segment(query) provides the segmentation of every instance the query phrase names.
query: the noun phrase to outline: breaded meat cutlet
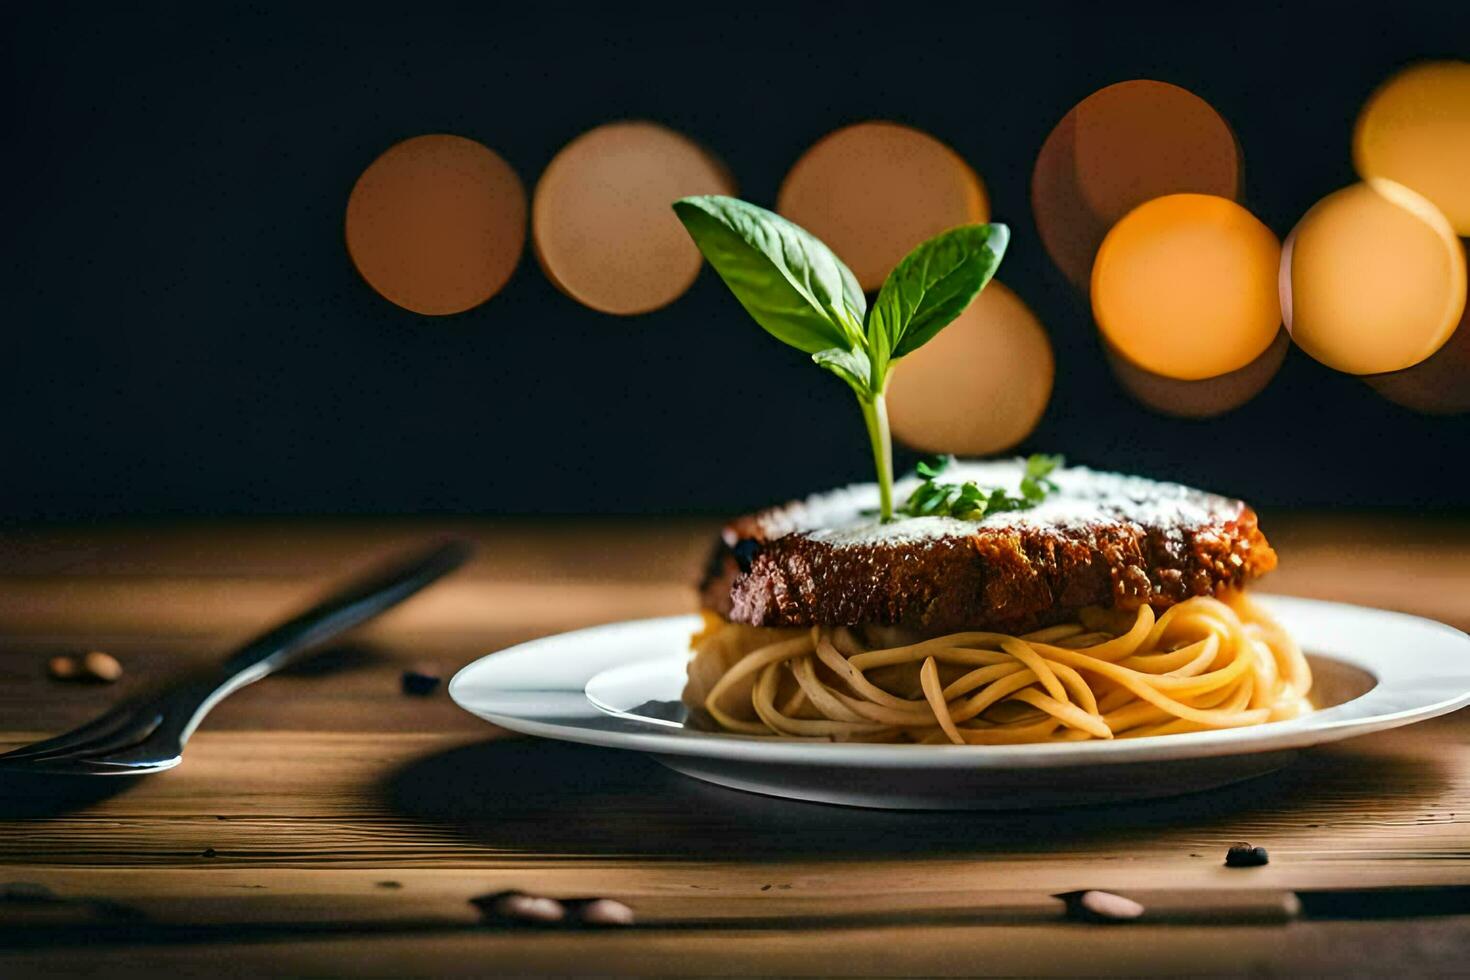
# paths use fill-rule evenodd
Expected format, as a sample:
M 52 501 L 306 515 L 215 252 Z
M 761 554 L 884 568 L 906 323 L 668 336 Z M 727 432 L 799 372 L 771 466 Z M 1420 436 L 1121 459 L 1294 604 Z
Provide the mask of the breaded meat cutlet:
M 885 525 L 877 520 L 877 485 L 855 485 L 739 518 L 724 528 L 699 587 L 705 608 L 732 622 L 765 627 L 894 625 L 927 635 L 964 630 L 1024 631 L 1075 619 L 1078 610 L 1089 605 L 1133 610 L 1146 603 L 1160 610 L 1183 600 L 1236 588 L 1276 567 L 1276 555 L 1259 528 L 1255 512 L 1243 502 L 1175 484 L 1069 467 L 1051 475 L 1058 489 L 1032 510 L 1000 512 L 975 521 L 946 517 L 901 517 Z M 943 473 L 944 482 L 974 481 L 984 487 L 1016 488 L 1025 466 L 1018 461 L 956 463 Z M 914 477 L 898 483 L 895 498 L 902 502 L 919 482 Z

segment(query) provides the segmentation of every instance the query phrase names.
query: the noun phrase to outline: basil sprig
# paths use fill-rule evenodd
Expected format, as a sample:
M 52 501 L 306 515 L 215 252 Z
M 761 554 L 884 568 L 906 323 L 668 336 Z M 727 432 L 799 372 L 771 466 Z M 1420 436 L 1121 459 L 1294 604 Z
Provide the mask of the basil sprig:
M 968 306 L 993 276 L 1008 245 L 1009 229 L 1000 223 L 957 227 L 919 245 L 887 276 L 871 310 L 853 274 L 820 239 L 771 211 L 722 195 L 683 198 L 672 206 L 698 247 L 751 317 L 777 339 L 810 355 L 815 363 L 846 381 L 858 399 L 868 431 L 878 477 L 881 518 L 892 519 L 892 451 L 884 394 L 895 363 L 933 338 Z

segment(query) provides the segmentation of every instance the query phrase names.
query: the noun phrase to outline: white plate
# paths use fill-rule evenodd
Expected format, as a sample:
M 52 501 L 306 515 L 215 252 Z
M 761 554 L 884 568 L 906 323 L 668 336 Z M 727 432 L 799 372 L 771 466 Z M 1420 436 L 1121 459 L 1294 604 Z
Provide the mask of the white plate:
M 1298 749 L 1430 719 L 1470 703 L 1470 637 L 1447 626 L 1408 615 L 1334 603 L 1269 596 L 1260 599 L 1307 650 L 1317 677 L 1313 696 L 1323 708 L 1301 718 L 1246 728 L 1123 740 L 1000 746 L 938 746 L 800 742 L 703 732 L 683 727 L 673 709 L 683 685 L 689 638 L 700 624 L 696 615 L 624 622 L 543 638 L 483 657 L 458 672 L 449 693 L 463 708 L 506 729 L 542 737 L 645 752 L 677 771 L 724 786 L 789 798 L 872 807 L 947 809 L 1017 809 L 1165 796 L 1215 787 L 1272 771 L 1288 763 Z

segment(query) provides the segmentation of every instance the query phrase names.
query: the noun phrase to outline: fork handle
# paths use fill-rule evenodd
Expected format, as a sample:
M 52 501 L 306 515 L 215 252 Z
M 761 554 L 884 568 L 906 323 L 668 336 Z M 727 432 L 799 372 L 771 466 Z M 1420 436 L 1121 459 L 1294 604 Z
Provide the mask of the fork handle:
M 474 547 L 465 540 L 451 539 L 397 559 L 353 581 L 314 606 L 244 645 L 221 665 L 221 695 L 262 678 L 291 663 L 313 647 L 380 614 L 464 564 Z

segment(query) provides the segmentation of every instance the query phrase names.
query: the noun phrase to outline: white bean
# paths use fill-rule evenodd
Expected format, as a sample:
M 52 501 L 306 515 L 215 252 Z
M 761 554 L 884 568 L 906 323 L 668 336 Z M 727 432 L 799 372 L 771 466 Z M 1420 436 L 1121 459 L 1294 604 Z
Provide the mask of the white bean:
M 1082 893 L 1077 899 L 1078 906 L 1092 917 L 1117 921 L 1136 919 L 1144 913 L 1144 906 L 1135 901 L 1113 893 L 1092 890 Z

